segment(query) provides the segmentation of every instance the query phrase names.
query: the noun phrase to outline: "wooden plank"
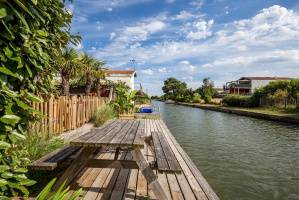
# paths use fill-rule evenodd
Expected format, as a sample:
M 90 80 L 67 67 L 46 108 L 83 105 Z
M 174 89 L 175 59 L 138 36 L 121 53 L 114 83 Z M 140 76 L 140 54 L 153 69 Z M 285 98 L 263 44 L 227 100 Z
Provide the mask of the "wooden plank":
M 204 191 L 199 183 L 196 179 L 196 175 L 195 177 L 181 154 L 183 152 L 184 152 L 179 145 L 175 140 L 173 136 L 172 136 L 168 129 L 164 129 L 166 128 L 166 126 L 161 120 L 157 120 L 156 122 L 158 127 L 160 127 L 167 140 L 177 159 L 188 182 L 197 199 L 205 199 L 207 200 L 208 198 L 207 196 L 211 197 L 211 199 L 215 200 L 219 200 L 219 199 L 215 193 L 213 192 L 216 196 L 211 195 L 211 196 L 205 192 Z M 173 137 L 171 140 L 171 136 Z M 177 150 L 180 149 L 181 151 Z M 176 144 L 173 143 L 176 142 Z
M 138 127 L 140 123 L 140 121 L 136 120 L 135 121 L 134 119 L 133 124 L 130 129 L 126 136 L 125 136 L 121 142 L 122 146 L 128 145 L 132 145 L 134 141 L 135 137 L 137 133 Z
M 149 186 L 150 187 L 151 187 L 155 195 L 158 199 L 168 199 L 165 193 L 157 179 L 157 178 L 153 171 L 150 167 L 148 163 L 139 149 L 135 150 L 132 150 L 131 152 L 134 159 L 137 163 L 139 167 L 139 168 L 147 182 Z
M 163 133 L 161 132 L 157 132 L 157 134 L 159 138 L 159 140 L 163 149 L 164 155 L 165 153 L 165 158 L 167 162 L 169 167 L 169 171 L 177 172 L 181 172 L 181 168 L 177 160 L 174 155 L 174 154 L 169 145 Z
M 135 198 L 137 186 L 137 182 L 138 172 L 139 170 L 136 169 L 134 170 L 135 169 L 131 170 L 127 186 L 127 188 L 124 195 L 124 200 L 134 200 Z
M 77 147 L 71 147 L 67 146 L 67 147 L 60 148 L 46 155 L 30 164 L 29 167 L 30 169 L 41 170 L 54 170 L 57 166 L 58 168 L 59 162 L 60 162 L 66 159 L 76 152 L 81 148 Z
M 94 148 L 91 148 L 85 147 L 81 152 L 80 154 L 65 171 L 57 181 L 54 186 L 53 189 L 55 191 L 59 188 L 61 184 L 65 181 L 67 186 L 75 177 L 77 172 L 82 170 L 87 162 L 91 154 L 92 154 L 98 149 Z
M 121 132 L 127 123 L 129 123 L 129 121 L 127 120 L 118 120 L 119 123 L 112 129 L 109 133 L 102 137 L 100 137 L 94 142 L 96 146 L 97 144 L 101 145 L 105 145 L 109 146 L 110 145 L 110 141 L 119 133 Z
M 169 170 L 169 166 L 166 160 L 166 158 L 163 149 L 159 140 L 159 137 L 157 132 L 152 132 L 152 136 L 154 147 L 155 155 L 159 171 L 167 171 Z
M 173 174 L 167 174 L 167 177 L 171 193 L 172 199 L 175 200 L 183 200 L 184 198 L 182 192 L 178 183 L 175 175 Z
M 98 136 L 99 135 L 103 134 L 103 135 L 110 131 L 110 130 L 119 122 L 115 120 L 102 127 L 96 129 L 90 132 L 86 133 L 79 137 L 75 139 L 70 142 L 71 145 L 76 145 L 80 146 L 85 144 L 90 138 L 90 141 L 95 140 Z
M 145 120 L 138 120 L 140 121 L 139 124 L 136 134 L 135 138 L 134 139 L 134 143 L 133 141 L 134 146 L 139 146 L 143 147 L 144 145 L 144 139 L 146 135 L 145 132 Z
M 180 174 L 176 174 L 176 177 L 179 184 L 182 192 L 184 196 L 185 199 L 188 200 L 196 200 L 196 197 L 195 197 L 193 192 L 190 187 L 187 180 L 186 179 L 185 175 L 182 173 Z
M 120 132 L 119 132 L 112 138 L 110 142 L 109 142 L 111 146 L 114 144 L 118 146 L 119 146 L 119 145 L 127 134 L 131 133 L 129 132 L 134 122 L 133 120 L 129 120 L 123 127 Z

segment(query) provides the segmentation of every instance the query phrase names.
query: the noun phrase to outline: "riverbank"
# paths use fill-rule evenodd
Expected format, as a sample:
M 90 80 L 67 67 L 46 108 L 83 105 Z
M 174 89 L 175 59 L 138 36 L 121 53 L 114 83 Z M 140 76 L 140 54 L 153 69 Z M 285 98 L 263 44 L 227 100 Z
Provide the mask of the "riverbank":
M 205 104 L 201 104 L 185 103 L 177 102 L 174 104 L 180 105 L 199 108 L 221 112 L 234 114 L 251 117 L 269 120 L 282 122 L 295 124 L 299 124 L 299 116 L 298 114 L 294 114 L 282 113 L 272 111 L 263 109 L 247 108 L 243 108 L 229 107 L 218 105 Z

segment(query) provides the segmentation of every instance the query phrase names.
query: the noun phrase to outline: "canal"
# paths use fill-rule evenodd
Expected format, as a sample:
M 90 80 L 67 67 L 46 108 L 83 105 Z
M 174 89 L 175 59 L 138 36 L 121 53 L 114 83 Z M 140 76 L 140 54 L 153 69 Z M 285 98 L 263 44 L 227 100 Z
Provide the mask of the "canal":
M 159 102 L 155 101 L 154 104 L 159 105 L 162 118 L 165 122 L 177 140 L 193 161 L 215 191 L 222 200 L 299 200 L 299 126 L 274 122 L 258 119 L 211 111 Z

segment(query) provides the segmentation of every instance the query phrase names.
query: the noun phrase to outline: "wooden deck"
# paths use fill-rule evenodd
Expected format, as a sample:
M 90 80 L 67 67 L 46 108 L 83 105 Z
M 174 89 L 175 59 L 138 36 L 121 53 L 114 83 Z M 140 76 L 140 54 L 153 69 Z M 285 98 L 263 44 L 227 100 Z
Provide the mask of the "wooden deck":
M 148 186 L 146 181 L 139 169 L 122 169 L 100 168 L 84 168 L 71 183 L 71 189 L 75 190 L 79 188 L 83 188 L 82 199 L 92 200 L 96 199 L 101 200 L 109 199 L 113 200 L 124 199 L 156 199 L 152 191 Z M 198 170 L 191 160 L 179 145 L 170 132 L 162 120 L 143 119 L 144 121 L 146 134 L 151 135 L 152 133 L 159 132 L 163 133 L 170 148 L 183 171 L 180 173 L 167 174 L 169 173 L 154 171 L 158 176 L 158 180 L 166 192 L 169 199 L 204 200 L 217 200 L 219 199 Z M 142 152 L 146 157 L 148 161 L 153 161 L 154 158 L 149 148 L 146 144 Z M 98 155 L 103 159 L 114 159 L 114 153 L 110 152 L 105 152 Z M 127 152 L 120 152 L 119 157 L 123 159 L 131 159 L 131 155 Z

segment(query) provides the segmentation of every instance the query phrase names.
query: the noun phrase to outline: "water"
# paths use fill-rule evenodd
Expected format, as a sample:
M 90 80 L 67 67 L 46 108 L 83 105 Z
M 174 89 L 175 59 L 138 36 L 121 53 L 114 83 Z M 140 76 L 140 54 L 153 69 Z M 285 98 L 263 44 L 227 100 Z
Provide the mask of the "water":
M 161 102 L 154 102 L 155 105 L 159 105 L 161 114 L 163 119 L 177 140 L 194 162 L 217 194 L 223 200 L 299 200 L 299 126 L 280 123 L 246 117 L 182 106 L 169 104 L 165 104 Z

